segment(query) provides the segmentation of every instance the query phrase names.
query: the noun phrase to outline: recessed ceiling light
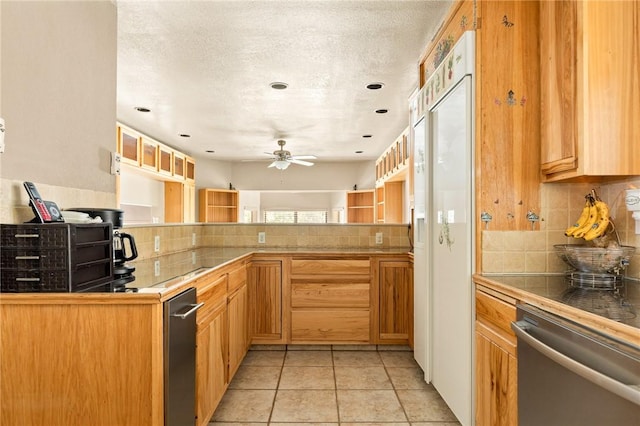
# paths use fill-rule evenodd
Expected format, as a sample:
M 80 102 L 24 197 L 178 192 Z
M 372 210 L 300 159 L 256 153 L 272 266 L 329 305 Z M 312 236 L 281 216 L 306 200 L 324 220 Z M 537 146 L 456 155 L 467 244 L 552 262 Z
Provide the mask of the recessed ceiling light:
M 207 150 L 204 152 L 211 153 L 215 153 L 215 151 L 213 150 Z
M 357 154 L 361 154 L 364 152 L 360 150 L 359 150 L 354 152 Z
M 363 137 L 361 138 L 372 138 L 372 135 L 370 134 L 366 134 L 361 136 Z
M 287 88 L 288 86 L 288 84 L 283 82 L 274 82 L 270 84 L 271 88 L 278 90 L 283 90 Z
M 178 136 L 185 138 L 189 138 L 192 136 L 188 134 L 181 134 Z
M 134 109 L 140 112 L 142 112 L 146 113 L 152 111 L 148 108 L 144 107 L 134 107 Z
M 386 109 L 379 109 L 375 111 L 376 113 L 380 114 L 384 114 L 388 112 L 388 110 Z
M 375 82 L 377 83 L 371 83 L 366 86 L 368 89 L 372 90 L 376 90 L 380 89 L 384 87 L 384 84 L 379 82 Z

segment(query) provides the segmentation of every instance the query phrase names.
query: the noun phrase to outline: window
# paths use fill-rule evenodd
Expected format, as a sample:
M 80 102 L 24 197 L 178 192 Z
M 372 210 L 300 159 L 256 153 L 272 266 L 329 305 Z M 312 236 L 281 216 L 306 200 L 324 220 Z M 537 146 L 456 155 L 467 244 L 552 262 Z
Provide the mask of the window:
M 319 223 L 327 223 L 327 211 L 323 210 L 314 210 L 288 211 L 284 210 L 280 211 L 272 210 L 274 211 L 264 211 L 264 223 L 285 223 L 289 224 L 300 223 L 304 224 Z

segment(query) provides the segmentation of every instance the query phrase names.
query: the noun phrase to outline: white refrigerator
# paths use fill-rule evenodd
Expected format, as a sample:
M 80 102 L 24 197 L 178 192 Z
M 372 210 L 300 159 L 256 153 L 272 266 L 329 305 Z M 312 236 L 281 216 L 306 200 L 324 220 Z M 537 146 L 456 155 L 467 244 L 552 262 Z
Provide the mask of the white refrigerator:
M 424 120 L 414 125 L 416 153 L 421 142 L 417 137 L 424 128 L 425 161 L 423 177 L 414 170 L 414 179 L 423 179 L 424 185 L 415 181 L 414 192 L 424 186 L 425 211 L 423 235 L 424 247 L 418 250 L 419 214 L 415 212 L 414 279 L 415 310 L 414 333 L 415 358 L 425 371 L 425 380 L 432 383 L 459 420 L 462 425 L 472 425 L 474 421 L 473 316 L 474 309 L 472 275 L 474 268 L 474 194 L 473 190 L 474 120 L 473 116 L 474 82 L 473 76 L 474 54 L 474 32 L 466 32 L 423 87 L 419 100 L 423 103 Z M 423 195 L 414 194 L 417 209 L 417 199 Z

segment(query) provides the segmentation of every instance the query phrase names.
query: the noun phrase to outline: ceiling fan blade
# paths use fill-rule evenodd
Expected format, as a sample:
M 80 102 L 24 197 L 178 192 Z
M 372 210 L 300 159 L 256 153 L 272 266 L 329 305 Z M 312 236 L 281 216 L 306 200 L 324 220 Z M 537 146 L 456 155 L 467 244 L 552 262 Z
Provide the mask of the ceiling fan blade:
M 290 157 L 291 159 L 300 160 L 311 160 L 316 159 L 318 158 L 314 155 L 296 155 Z
M 306 161 L 301 160 L 296 158 L 292 158 L 288 160 L 288 161 L 294 164 L 296 164 L 306 166 L 313 166 L 314 164 L 314 163 Z

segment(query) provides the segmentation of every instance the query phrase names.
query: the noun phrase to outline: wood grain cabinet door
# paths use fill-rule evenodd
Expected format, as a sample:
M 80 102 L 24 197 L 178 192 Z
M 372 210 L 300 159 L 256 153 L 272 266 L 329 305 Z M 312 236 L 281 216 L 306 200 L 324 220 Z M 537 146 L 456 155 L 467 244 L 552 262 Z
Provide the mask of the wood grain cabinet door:
M 379 273 L 378 328 L 378 337 L 380 342 L 395 343 L 409 343 L 413 321 L 413 290 L 412 269 L 409 261 L 379 261 Z
M 250 307 L 249 326 L 250 341 L 254 343 L 272 343 L 281 342 L 282 336 L 282 262 L 278 260 L 254 260 L 248 265 L 247 274 L 248 302 Z

